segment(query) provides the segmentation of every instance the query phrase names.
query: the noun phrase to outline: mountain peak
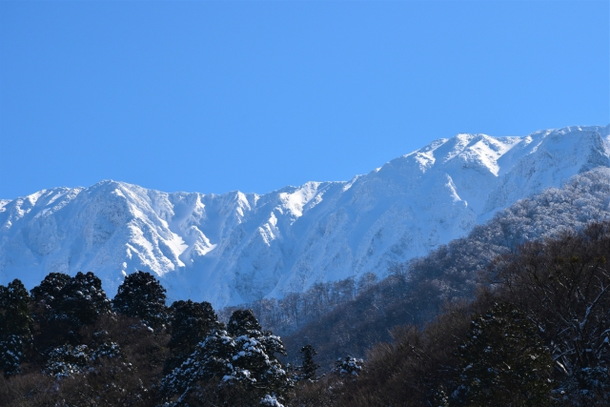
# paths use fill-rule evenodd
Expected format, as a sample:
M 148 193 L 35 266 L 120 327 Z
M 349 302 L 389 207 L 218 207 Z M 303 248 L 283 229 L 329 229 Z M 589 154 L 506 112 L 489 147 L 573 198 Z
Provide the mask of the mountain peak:
M 180 299 L 207 300 L 218 306 L 231 305 L 308 289 L 316 283 L 361 276 L 369 272 L 384 276 L 391 264 L 423 255 L 439 245 L 466 234 L 475 226 L 516 201 L 551 187 L 559 187 L 572 176 L 592 168 L 610 166 L 610 126 L 602 127 L 575 127 L 541 131 L 522 137 L 494 137 L 484 134 L 459 134 L 451 138 L 439 139 L 422 148 L 393 160 L 368 174 L 357 176 L 348 182 L 311 182 L 261 195 L 236 191 L 220 195 L 195 193 L 167 193 L 113 180 L 105 180 L 86 188 L 57 188 L 39 191 L 26 197 L 0 202 L 0 284 L 19 277 L 30 289 L 51 272 L 73 273 L 91 270 L 101 277 L 106 289 L 112 296 L 126 273 L 142 270 L 155 273 L 167 288 L 170 300 Z

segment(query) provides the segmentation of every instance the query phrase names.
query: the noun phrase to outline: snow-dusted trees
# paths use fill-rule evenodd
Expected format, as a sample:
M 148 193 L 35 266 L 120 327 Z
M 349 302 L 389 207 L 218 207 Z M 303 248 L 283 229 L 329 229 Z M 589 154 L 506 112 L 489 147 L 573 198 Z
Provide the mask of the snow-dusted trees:
M 31 292 L 34 302 L 41 307 L 41 311 L 48 311 L 57 306 L 61 300 L 61 293 L 64 287 L 70 282 L 71 278 L 69 275 L 61 273 L 49 273 L 38 286 L 34 287 Z
M 66 319 L 75 330 L 84 325 L 88 325 L 94 323 L 101 316 L 111 312 L 111 304 L 102 287 L 101 280 L 91 272 L 84 273 L 78 272 L 74 277 L 69 280 L 60 292 L 55 307 L 56 319 Z
M 350 356 L 345 356 L 347 357 L 340 358 L 336 361 L 335 366 L 334 372 L 340 375 L 354 376 L 358 376 L 362 372 L 364 361 L 363 359 Z
M 26 352 L 32 343 L 32 321 L 28 310 L 29 296 L 27 291 L 20 280 L 16 279 L 6 286 L 0 286 L 0 369 L 6 377 L 19 373 L 21 364 L 24 360 L 26 356 Z
M 62 291 L 72 279 L 69 275 L 61 273 L 49 273 L 40 284 L 32 289 L 31 293 L 33 304 L 33 317 L 38 327 L 38 330 L 44 332 L 44 335 L 37 335 L 35 338 L 37 348 L 43 351 L 50 347 L 61 343 L 67 334 L 68 328 L 68 324 L 58 311 L 63 299 Z
M 167 405 L 174 406 L 188 406 L 191 401 L 199 399 L 212 401 L 216 400 L 223 404 L 227 395 L 225 378 L 230 378 L 234 373 L 234 367 L 232 363 L 232 357 L 236 352 L 236 346 L 233 338 L 224 330 L 219 329 L 212 332 L 196 346 L 194 350 L 184 362 L 163 378 L 161 385 L 162 392 L 171 401 Z
M 227 330 L 231 335 L 236 336 L 244 335 L 250 333 L 259 334 L 262 328 L 259 322 L 251 310 L 235 310 L 232 314 L 227 325 Z
M 97 277 L 92 273 L 78 273 L 73 277 L 59 273 L 53 273 L 32 290 L 32 298 L 18 280 L 0 288 L 0 405 L 61 405 L 156 406 L 162 397 L 158 392 L 162 388 L 170 405 L 280 406 L 287 396 L 291 381 L 276 355 L 285 351 L 280 338 L 264 330 L 251 311 L 236 311 L 230 318 L 227 331 L 208 302 L 177 301 L 170 307 L 171 319 L 166 319 L 165 290 L 152 276 L 145 273 L 137 273 L 126 279 L 114 301 L 114 313 Z M 12 376 L 18 376 L 17 383 L 24 383 L 27 390 L 7 390 L 13 387 Z M 44 388 L 36 391 L 35 383 L 43 383 Z M 27 400 L 33 394 L 42 401 Z M 36 339 L 31 347 L 31 337 Z
M 214 330 L 223 328 L 211 304 L 207 302 L 194 302 L 190 300 L 185 301 L 180 300 L 173 303 L 170 308 L 170 328 L 171 336 L 168 344 L 170 356 L 165 365 L 165 371 L 169 372 L 180 365 L 195 349 L 198 343 L 202 341 Z
M 566 233 L 553 239 L 527 243 L 518 250 L 499 259 L 485 273 L 485 280 L 495 282 L 490 288 L 480 290 L 474 302 L 458 302 L 431 323 L 398 331 L 393 344 L 377 346 L 361 374 L 351 382 L 337 380 L 327 385 L 335 389 L 346 386 L 336 397 L 338 406 L 400 405 L 419 406 L 433 405 L 454 407 L 495 405 L 510 406 L 610 406 L 610 279 L 610 222 L 591 225 L 579 233 Z
M 606 406 L 610 401 L 610 327 L 610 264 L 608 258 L 610 251 L 610 223 L 591 224 L 581 235 L 565 234 L 562 238 L 541 243 L 530 243 L 524 246 L 516 259 L 502 263 L 498 267 L 509 297 L 522 309 L 526 309 L 548 344 L 552 355 L 559 386 L 558 393 L 571 395 L 566 401 L 572 405 L 590 405 L 596 402 Z
M 90 368 L 89 364 L 100 355 L 105 354 L 106 343 L 88 343 L 83 334 L 85 330 L 98 322 L 102 316 L 111 315 L 111 304 L 102 287 L 100 279 L 91 272 L 84 273 L 80 272 L 73 277 L 58 273 L 49 274 L 41 284 L 32 290 L 37 330 L 35 337 L 35 343 L 39 353 L 39 362 L 43 364 L 44 371 L 58 377 L 70 376 Z
M 280 405 L 290 385 L 290 381 L 276 354 L 285 352 L 280 338 L 262 330 L 258 322 L 251 311 L 238 310 L 234 312 L 228 324 L 228 330 L 215 329 L 199 344 L 185 362 L 164 377 L 162 384 L 162 391 L 169 396 L 169 405 L 178 406 L 189 406 L 196 400 L 193 405 L 211 406 L 216 405 L 247 406 Z
M 119 286 L 118 291 L 112 302 L 113 308 L 117 313 L 140 319 L 146 324 L 154 329 L 163 328 L 167 321 L 166 293 L 165 289 L 154 276 L 149 273 L 140 270 L 125 277 L 123 283 Z
M 111 305 L 102 288 L 101 281 L 91 272 L 71 276 L 60 273 L 50 273 L 32 292 L 30 298 L 24 287 L 17 281 L 0 288 L 0 371 L 11 378 L 0 379 L 0 405 L 7 406 L 31 405 L 35 406 L 62 405 L 153 406 L 153 399 L 158 400 L 155 391 L 167 353 L 166 347 L 167 339 L 163 332 L 157 333 L 131 318 L 111 312 Z
M 257 395 L 262 399 L 269 396 L 282 398 L 290 384 L 287 373 L 275 355 L 286 353 L 281 338 L 267 331 L 263 331 L 251 310 L 237 310 L 232 315 L 228 323 L 228 332 L 235 338 L 236 352 L 232 357 L 233 363 L 237 368 L 235 377 L 230 379 L 243 386 L 246 395 L 251 394 Z
M 52 273 L 46 276 L 39 286 L 32 289 L 33 309 L 33 315 L 39 330 L 45 334 L 37 335 L 35 339 L 37 348 L 43 352 L 53 347 L 68 342 L 74 345 L 80 343 L 79 330 L 84 326 L 93 324 L 103 315 L 111 314 L 111 305 L 101 285 L 101 280 L 91 272 L 84 273 L 80 272 L 73 277 L 60 273 Z

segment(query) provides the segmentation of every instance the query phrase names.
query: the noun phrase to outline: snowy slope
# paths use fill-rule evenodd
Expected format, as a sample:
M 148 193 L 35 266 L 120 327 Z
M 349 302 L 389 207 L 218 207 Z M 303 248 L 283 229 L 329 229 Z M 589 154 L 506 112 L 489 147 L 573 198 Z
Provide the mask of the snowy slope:
M 262 195 L 234 192 L 218 195 L 195 193 L 165 193 L 115 181 L 104 181 L 88 188 L 54 188 L 10 201 L 0 201 L 0 284 L 19 277 L 29 288 L 37 285 L 48 272 L 94 271 L 101 278 L 108 293 L 113 296 L 125 273 L 140 269 L 156 273 L 167 289 L 170 300 L 186 298 L 211 301 L 215 306 L 238 304 L 269 296 L 279 297 L 289 292 L 302 291 L 321 281 L 332 281 L 371 272 L 384 276 L 390 264 L 423 255 L 439 245 L 465 235 L 473 227 L 519 199 L 562 184 L 571 176 L 599 166 L 610 167 L 610 126 L 604 127 L 575 127 L 537 132 L 524 137 L 496 138 L 481 134 L 460 134 L 452 138 L 437 140 L 425 147 L 390 162 L 366 175 L 358 176 L 347 182 L 312 182 Z

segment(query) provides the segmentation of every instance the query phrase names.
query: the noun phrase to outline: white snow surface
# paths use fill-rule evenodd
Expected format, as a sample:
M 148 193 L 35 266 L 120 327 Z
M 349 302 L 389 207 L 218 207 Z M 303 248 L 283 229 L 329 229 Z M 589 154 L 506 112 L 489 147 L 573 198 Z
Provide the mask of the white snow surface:
M 425 254 L 440 245 L 465 235 L 476 225 L 487 220 L 499 210 L 550 187 L 559 187 L 572 176 L 600 166 L 610 167 L 610 127 L 589 126 L 540 131 L 523 137 L 496 138 L 482 134 L 460 134 L 450 139 L 439 139 L 420 149 L 391 161 L 376 170 L 344 182 L 311 182 L 262 195 L 233 192 L 218 195 L 197 193 L 165 193 L 117 181 L 103 181 L 88 188 L 53 188 L 12 200 L 0 200 L 0 285 L 18 278 L 29 288 L 36 286 L 50 271 L 74 274 L 79 271 L 92 271 L 100 277 L 109 296 L 113 296 L 126 273 L 142 270 L 154 273 L 168 290 L 168 300 L 187 299 L 210 301 L 217 308 L 306 290 L 316 283 L 334 281 L 373 272 L 383 278 L 391 265 Z

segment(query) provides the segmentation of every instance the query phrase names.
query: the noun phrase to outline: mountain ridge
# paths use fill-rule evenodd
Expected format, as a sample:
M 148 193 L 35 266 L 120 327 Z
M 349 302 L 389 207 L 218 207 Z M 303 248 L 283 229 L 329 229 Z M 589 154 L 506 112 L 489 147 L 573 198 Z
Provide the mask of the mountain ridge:
M 288 186 L 266 194 L 246 193 L 235 191 L 222 194 L 205 194 L 194 192 L 162 192 L 112 180 L 102 181 L 88 188 L 61 188 L 46 189 L 17 199 L 0 201 L 0 281 L 19 278 L 30 288 L 50 272 L 93 271 L 101 277 L 107 291 L 112 294 L 125 275 L 140 269 L 155 273 L 167 288 L 170 299 L 208 300 L 216 306 L 233 305 L 305 290 L 317 282 L 338 280 L 371 272 L 383 277 L 389 265 L 423 255 L 439 245 L 461 236 L 514 202 L 550 187 L 557 187 L 574 175 L 599 166 L 610 167 L 610 126 L 575 127 L 538 131 L 527 136 L 496 138 L 482 134 L 459 134 L 453 138 L 439 139 L 422 148 L 392 160 L 367 174 L 355 176 L 349 181 L 308 182 L 300 186 Z
M 298 298 L 288 298 L 274 302 L 267 301 L 250 305 L 264 323 L 277 333 L 281 331 L 290 354 L 296 355 L 305 342 L 317 348 L 319 361 L 330 366 L 338 357 L 347 354 L 357 357 L 365 357 L 367 351 L 376 343 L 392 343 L 391 332 L 397 327 L 410 324 L 422 327 L 431 321 L 450 304 L 462 303 L 475 297 L 478 289 L 493 290 L 495 280 L 491 265 L 503 263 L 504 256 L 517 252 L 522 245 L 533 242 L 560 238 L 569 234 L 580 233 L 593 223 L 610 221 L 610 167 L 600 167 L 574 176 L 560 188 L 549 188 L 539 194 L 523 199 L 500 211 L 490 220 L 473 228 L 467 235 L 440 246 L 424 256 L 396 266 L 392 274 L 350 297 L 333 299 L 330 293 L 320 301 L 317 293 L 307 293 Z M 329 291 L 333 287 L 320 287 L 318 291 Z

